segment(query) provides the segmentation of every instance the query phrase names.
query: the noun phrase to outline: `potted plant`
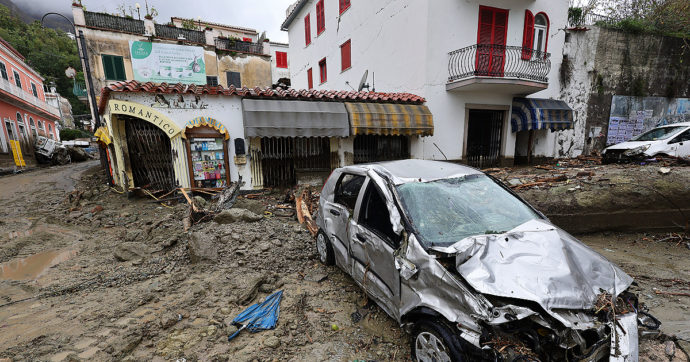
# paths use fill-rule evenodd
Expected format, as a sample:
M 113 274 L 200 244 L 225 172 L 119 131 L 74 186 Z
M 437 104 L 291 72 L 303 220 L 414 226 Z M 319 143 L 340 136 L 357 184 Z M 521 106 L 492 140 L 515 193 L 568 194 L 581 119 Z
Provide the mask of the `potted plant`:
M 72 6 L 75 7 L 83 7 L 82 2 L 81 0 L 76 0 L 72 2 Z

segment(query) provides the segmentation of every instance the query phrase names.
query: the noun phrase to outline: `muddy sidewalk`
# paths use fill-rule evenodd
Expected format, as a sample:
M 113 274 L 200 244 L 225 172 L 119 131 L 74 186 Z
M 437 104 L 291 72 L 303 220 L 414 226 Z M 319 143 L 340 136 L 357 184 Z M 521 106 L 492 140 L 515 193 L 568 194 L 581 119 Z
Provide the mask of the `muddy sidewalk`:
M 284 194 L 269 195 L 256 199 L 240 199 L 236 205 L 252 211 L 242 211 L 238 221 L 231 217 L 196 224 L 186 233 L 182 224 L 188 205 L 163 206 L 150 199 L 132 199 L 105 185 L 97 167 L 85 172 L 74 194 L 49 183 L 37 185 L 41 192 L 4 199 L 12 215 L 0 222 L 0 357 L 18 361 L 107 360 L 185 360 L 224 361 L 285 360 L 296 361 L 409 360 L 408 336 L 386 314 L 370 302 L 350 278 L 336 268 L 319 264 L 311 235 L 289 214 L 267 213 Z M 640 296 L 651 308 L 652 313 L 662 318 L 662 330 L 688 340 L 689 297 L 655 293 L 655 289 L 665 292 L 687 292 L 690 270 L 682 263 L 690 254 L 686 246 L 663 240 L 666 234 L 608 234 L 587 235 L 583 240 L 637 278 Z M 226 337 L 237 329 L 228 324 L 242 310 L 277 290 L 285 291 L 276 329 L 254 334 L 244 331 L 230 343 Z M 647 359 L 687 361 L 680 347 L 688 342 L 643 341 Z

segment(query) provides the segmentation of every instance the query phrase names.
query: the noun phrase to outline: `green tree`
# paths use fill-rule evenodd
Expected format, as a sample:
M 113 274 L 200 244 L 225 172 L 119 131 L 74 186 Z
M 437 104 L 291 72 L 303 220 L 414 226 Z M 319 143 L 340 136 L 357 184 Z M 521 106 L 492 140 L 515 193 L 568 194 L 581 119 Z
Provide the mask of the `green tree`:
M 64 70 L 69 66 L 81 70 L 81 64 L 78 54 L 76 44 L 64 31 L 46 28 L 42 28 L 38 21 L 27 24 L 13 15 L 7 7 L 0 5 L 0 36 L 9 43 L 26 58 L 26 63 L 43 76 L 46 84 L 55 82 L 58 92 L 69 100 L 74 114 L 84 114 L 89 113 L 88 107 L 72 94 L 73 81 L 64 75 Z

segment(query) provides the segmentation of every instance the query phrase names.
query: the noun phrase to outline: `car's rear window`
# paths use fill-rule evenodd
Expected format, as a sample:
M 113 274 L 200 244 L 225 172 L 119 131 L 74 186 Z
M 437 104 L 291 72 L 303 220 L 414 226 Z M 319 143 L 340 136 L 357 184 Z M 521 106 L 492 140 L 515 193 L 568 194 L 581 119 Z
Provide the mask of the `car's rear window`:
M 403 184 L 397 187 L 405 211 L 426 246 L 449 246 L 471 235 L 504 233 L 530 220 L 541 218 L 534 210 L 485 175 L 470 175 L 465 177 L 426 182 L 416 182 Z
M 664 140 L 669 138 L 679 131 L 685 127 L 659 127 L 643 133 L 638 136 L 631 139 L 631 141 L 651 141 Z

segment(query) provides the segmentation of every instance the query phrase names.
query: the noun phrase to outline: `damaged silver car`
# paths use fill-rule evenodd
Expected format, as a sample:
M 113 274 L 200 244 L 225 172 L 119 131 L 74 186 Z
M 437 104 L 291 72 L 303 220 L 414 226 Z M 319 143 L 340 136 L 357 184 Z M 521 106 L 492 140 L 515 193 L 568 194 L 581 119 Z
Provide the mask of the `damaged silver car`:
M 660 323 L 648 314 L 628 289 L 634 280 L 615 265 L 548 221 L 544 216 L 499 182 L 475 169 L 446 162 L 405 160 L 338 168 L 331 174 L 321 193 L 316 244 L 321 261 L 328 265 L 335 264 L 348 273 L 376 303 L 410 333 L 413 358 L 419 361 L 497 360 L 502 361 L 534 360 L 547 361 L 636 361 L 638 352 L 638 328 L 657 329 Z

